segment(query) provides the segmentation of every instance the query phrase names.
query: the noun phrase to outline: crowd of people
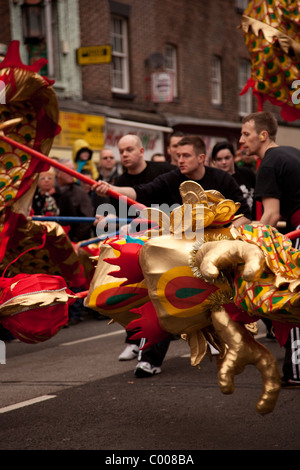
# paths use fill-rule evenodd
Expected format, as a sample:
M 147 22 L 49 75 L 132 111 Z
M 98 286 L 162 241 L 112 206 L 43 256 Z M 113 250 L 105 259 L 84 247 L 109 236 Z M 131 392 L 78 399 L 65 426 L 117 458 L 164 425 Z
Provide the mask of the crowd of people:
M 210 155 L 207 155 L 205 143 L 200 136 L 175 132 L 170 135 L 166 153 L 155 153 L 150 160 L 145 160 L 145 150 L 138 136 L 129 134 L 121 138 L 118 143 L 119 158 L 108 148 L 102 149 L 98 163 L 93 157 L 93 151 L 87 142 L 80 140 L 75 142 L 71 159 L 60 161 L 67 167 L 75 169 L 80 173 L 89 175 L 95 182 L 94 186 L 85 185 L 62 171 L 53 169 L 39 175 L 38 186 L 33 199 L 32 209 L 35 215 L 54 215 L 95 218 L 99 205 L 109 201 L 119 211 L 121 205 L 107 195 L 108 187 L 146 206 L 166 204 L 170 207 L 181 203 L 179 188 L 180 184 L 187 179 L 198 182 L 205 190 L 218 190 L 224 197 L 240 203 L 238 213 L 243 215 L 232 223 L 238 225 L 257 220 L 275 226 L 282 219 L 286 221 L 286 232 L 300 228 L 300 150 L 290 147 L 276 145 L 277 121 L 271 113 L 265 112 L 251 114 L 243 119 L 240 141 L 234 144 L 228 141 L 218 141 L 214 146 Z M 133 332 L 128 331 L 125 340 L 125 348 L 118 357 L 119 360 L 137 360 L 134 372 L 137 377 L 146 377 L 160 373 L 172 336 L 150 348 L 142 351 L 143 341 L 132 340 Z M 295 367 L 291 363 L 291 339 L 299 335 L 299 329 L 294 328 L 286 347 L 286 356 L 283 381 L 286 386 L 300 386 L 300 370 L 295 371 Z M 95 224 L 80 223 L 71 225 L 68 234 L 72 242 L 76 243 L 96 236 Z M 266 321 L 267 337 L 275 340 L 271 322 Z M 262 217 L 258 208 L 258 204 L 262 205 Z

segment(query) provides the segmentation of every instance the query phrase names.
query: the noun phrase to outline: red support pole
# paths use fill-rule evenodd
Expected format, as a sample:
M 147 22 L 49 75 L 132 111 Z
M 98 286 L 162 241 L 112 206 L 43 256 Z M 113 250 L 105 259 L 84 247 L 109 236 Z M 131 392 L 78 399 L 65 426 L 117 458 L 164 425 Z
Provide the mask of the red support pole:
M 300 237 L 300 231 L 298 228 L 297 230 L 290 232 L 286 234 L 284 235 L 291 240 L 293 240 Z
M 75 170 L 67 167 L 55 160 L 53 160 L 49 157 L 27 146 L 13 140 L 9 138 L 3 134 L 0 134 L 0 138 L 10 145 L 30 154 L 32 156 L 40 159 L 52 166 L 74 177 L 75 178 L 92 186 L 97 182 L 91 178 L 87 176 L 82 174 Z M 135 205 L 139 210 L 145 209 L 145 206 L 109 188 L 107 192 L 108 196 L 118 199 L 123 201 L 129 205 Z

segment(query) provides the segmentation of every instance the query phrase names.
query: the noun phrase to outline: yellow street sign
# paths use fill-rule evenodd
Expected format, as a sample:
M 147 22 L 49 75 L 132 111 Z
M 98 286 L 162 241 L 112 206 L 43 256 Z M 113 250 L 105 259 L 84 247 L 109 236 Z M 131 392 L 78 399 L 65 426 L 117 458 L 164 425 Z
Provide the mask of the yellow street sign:
M 87 141 L 94 150 L 98 150 L 104 147 L 104 134 L 105 118 L 102 116 L 89 115 L 70 112 L 60 111 L 59 124 L 61 127 L 61 132 L 54 139 L 53 146 L 59 148 L 72 148 L 75 140 L 80 139 Z
M 79 65 L 109 63 L 111 62 L 111 45 L 104 45 L 100 46 L 81 47 L 77 49 L 77 61 Z

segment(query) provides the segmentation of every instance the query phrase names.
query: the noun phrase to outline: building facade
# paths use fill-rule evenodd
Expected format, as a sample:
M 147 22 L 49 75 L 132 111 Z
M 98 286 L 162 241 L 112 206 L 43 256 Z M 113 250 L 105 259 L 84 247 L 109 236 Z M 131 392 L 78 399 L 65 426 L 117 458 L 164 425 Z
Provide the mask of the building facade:
M 230 139 L 236 146 L 240 133 L 242 116 L 256 109 L 256 103 L 250 92 L 240 97 L 240 92 L 250 75 L 250 62 L 240 25 L 242 13 L 249 2 L 241 0 L 121 0 L 0 0 L 0 11 L 6 20 L 0 32 L 0 51 L 13 39 L 19 40 L 23 63 L 30 63 L 41 57 L 46 57 L 48 61 L 47 67 L 40 72 L 55 81 L 54 88 L 59 98 L 61 133 L 54 142 L 52 155 L 63 156 L 69 153 L 75 138 L 85 138 L 97 152 L 105 146 L 113 147 L 117 156 L 117 141 L 123 135 L 130 132 L 140 135 L 146 150 L 146 159 L 150 158 L 152 153 L 166 150 L 168 135 L 173 131 L 199 134 L 204 138 L 209 152 L 217 140 Z M 284 127 L 284 131 L 293 139 L 295 126 Z M 279 117 L 279 109 L 274 109 L 275 114 Z

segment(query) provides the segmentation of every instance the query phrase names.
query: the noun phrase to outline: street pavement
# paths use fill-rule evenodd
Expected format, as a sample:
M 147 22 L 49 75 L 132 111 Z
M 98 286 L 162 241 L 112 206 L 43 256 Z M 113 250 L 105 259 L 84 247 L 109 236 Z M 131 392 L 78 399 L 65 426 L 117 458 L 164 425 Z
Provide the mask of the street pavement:
M 131 455 L 142 451 L 161 452 L 177 456 L 180 452 L 190 453 L 198 451 L 266 450 L 300 450 L 300 390 L 281 390 L 275 411 L 262 417 L 254 410 L 262 389 L 260 374 L 253 366 L 248 366 L 235 380 L 236 389 L 232 395 L 223 395 L 218 387 L 216 360 L 205 357 L 200 366 L 195 368 L 190 365 L 188 344 L 182 340 L 172 341 L 163 366 L 163 373 L 150 378 L 139 379 L 134 376 L 135 361 L 118 362 L 118 357 L 124 346 L 125 333 L 118 324 L 108 325 L 108 319 L 99 321 L 87 315 L 82 323 L 62 330 L 52 340 L 36 345 L 29 345 L 15 341 L 6 343 L 6 363 L 0 365 L 1 390 L 0 399 L 0 451 L 33 450 L 100 451 L 101 458 L 116 458 L 126 451 Z M 284 351 L 277 342 L 266 340 L 264 328 L 261 323 L 258 339 L 276 356 L 280 369 L 283 363 Z

